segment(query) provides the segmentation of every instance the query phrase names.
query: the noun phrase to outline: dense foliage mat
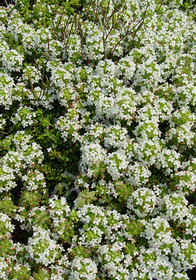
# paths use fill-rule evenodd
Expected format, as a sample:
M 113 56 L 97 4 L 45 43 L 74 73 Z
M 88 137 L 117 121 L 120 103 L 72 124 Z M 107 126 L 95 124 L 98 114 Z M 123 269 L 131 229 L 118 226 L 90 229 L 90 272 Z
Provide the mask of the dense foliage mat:
M 196 30 L 194 1 L 166 0 L 105 0 L 37 1 L 23 0 L 6 2 L 0 9 L 0 185 L 0 279 L 48 279 L 133 280 L 181 280 L 190 279 L 190 271 L 196 267 L 196 194 L 196 122 Z

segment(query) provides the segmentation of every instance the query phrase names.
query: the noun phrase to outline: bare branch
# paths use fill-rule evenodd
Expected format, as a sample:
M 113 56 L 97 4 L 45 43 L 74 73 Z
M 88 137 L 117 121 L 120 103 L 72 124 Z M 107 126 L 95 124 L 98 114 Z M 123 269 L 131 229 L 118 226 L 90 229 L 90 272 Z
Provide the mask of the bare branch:
M 133 34 L 133 38 L 134 38 L 137 32 L 141 27 L 144 23 L 145 14 L 146 14 L 148 6 L 149 6 L 149 4 L 148 2 L 143 16 L 141 20 L 133 27 L 129 30 L 129 26 L 127 29 L 127 30 L 123 36 L 118 42 L 115 46 L 112 51 L 112 53 L 114 52 L 116 48 L 125 37 L 134 29 L 135 29 L 136 26 L 138 26 Z
M 34 89 L 31 78 L 29 72 L 27 72 L 28 77 L 30 84 L 30 88 L 31 86 L 30 90 L 33 94 L 34 97 L 37 101 L 37 96 L 34 91 Z
M 5 3 L 8 8 L 8 4 L 6 0 L 4 0 Z
M 74 19 L 72 19 L 72 21 L 70 29 L 68 33 L 66 35 L 65 29 L 66 29 L 68 25 L 66 22 L 66 26 L 64 30 L 64 39 L 65 53 L 67 49 L 67 45 L 69 41 L 70 37 L 74 22 Z
M 112 31 L 115 27 L 116 23 L 117 23 L 120 16 L 123 12 L 125 8 L 126 4 L 127 3 L 124 3 L 122 8 L 119 12 L 118 10 L 117 18 L 115 21 L 114 17 L 116 10 L 115 8 L 114 8 L 110 16 L 106 20 L 105 12 L 107 12 L 109 8 L 110 0 L 109 0 L 108 5 L 106 9 L 106 11 L 104 8 L 101 2 L 102 15 L 102 19 L 101 16 L 98 16 L 99 21 L 102 28 L 103 36 L 103 42 L 104 54 L 104 58 L 106 58 L 106 43 L 109 36 Z M 109 22 L 112 20 L 111 26 L 108 32 L 107 31 L 109 24 Z

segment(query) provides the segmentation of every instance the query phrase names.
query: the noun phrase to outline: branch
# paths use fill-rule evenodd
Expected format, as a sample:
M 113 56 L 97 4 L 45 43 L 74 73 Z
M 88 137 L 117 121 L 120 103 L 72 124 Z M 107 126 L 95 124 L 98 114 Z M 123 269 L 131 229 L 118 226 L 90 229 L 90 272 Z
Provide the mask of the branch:
M 125 8 L 126 3 L 124 3 L 122 10 L 118 12 L 116 21 L 114 23 L 114 16 L 115 8 L 113 11 L 109 19 L 108 18 L 108 23 L 112 16 L 112 26 L 109 31 L 106 37 L 106 41 L 108 37 L 115 25 L 118 21 L 119 17 L 123 12 Z
M 58 29 L 62 18 L 62 14 L 61 14 L 58 24 L 56 28 L 57 30 L 55 30 L 55 28 L 53 20 L 52 21 L 52 27 L 56 35 L 58 40 L 60 41 L 60 39 L 59 35 L 57 31 Z
M 67 40 L 65 34 L 66 33 L 65 30 L 67 27 L 68 26 L 66 22 L 66 25 L 64 31 L 64 39 L 65 53 L 67 49 L 67 45 L 70 37 L 74 22 L 74 19 L 72 19 L 72 22 L 70 30 L 67 35 Z M 76 14 L 74 17 L 75 19 Z M 68 20 L 67 21 L 68 23 Z
M 141 20 L 132 28 L 131 29 L 130 31 L 128 26 L 128 28 L 124 35 L 123 36 L 118 42 L 115 46 L 112 51 L 112 53 L 114 52 L 116 48 L 125 37 L 126 36 L 138 25 L 138 26 L 133 35 L 133 39 L 134 38 L 137 32 L 141 27 L 144 23 L 145 14 L 146 14 L 148 6 L 149 6 L 149 3 L 148 3 L 145 10 L 144 14 Z
M 30 83 L 31 89 L 30 90 L 33 94 L 33 95 L 36 100 L 38 99 L 36 95 L 35 94 L 32 82 L 29 72 L 27 72 L 29 81 Z
M 5 3 L 8 8 L 8 4 L 6 0 L 4 0 Z

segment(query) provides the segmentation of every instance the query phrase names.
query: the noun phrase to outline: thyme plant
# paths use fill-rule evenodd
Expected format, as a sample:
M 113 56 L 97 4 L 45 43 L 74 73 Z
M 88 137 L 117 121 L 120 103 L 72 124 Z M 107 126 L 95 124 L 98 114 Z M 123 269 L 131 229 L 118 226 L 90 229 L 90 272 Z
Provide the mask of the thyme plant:
M 38 1 L 22 0 L 7 2 L 0 9 L 0 160 L 0 279 L 105 280 L 184 280 L 191 279 L 190 272 L 196 265 L 196 198 L 195 194 L 196 184 L 196 32 L 194 1 L 170 0 L 104 0 Z

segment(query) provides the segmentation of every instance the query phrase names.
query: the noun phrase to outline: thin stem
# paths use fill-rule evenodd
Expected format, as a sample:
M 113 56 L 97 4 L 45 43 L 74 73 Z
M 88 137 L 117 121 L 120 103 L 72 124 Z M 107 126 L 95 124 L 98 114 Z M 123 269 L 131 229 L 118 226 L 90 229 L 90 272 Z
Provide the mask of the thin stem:
M 71 31 L 67 32 L 67 39 L 66 38 L 65 32 L 66 33 L 65 31 L 64 33 L 64 39 L 65 53 L 67 49 L 68 40 L 69 42 L 70 37 L 74 22 L 74 19 L 72 19 L 71 28 L 70 26 L 70 30 Z M 66 26 L 64 30 L 67 28 L 68 24 L 66 22 Z M 68 23 L 68 20 L 67 21 Z
M 112 53 L 114 52 L 116 48 L 125 37 L 126 36 L 138 25 L 138 26 L 133 35 L 133 39 L 134 38 L 137 32 L 141 27 L 144 23 L 144 18 L 147 11 L 147 9 L 149 4 L 148 2 L 144 13 L 144 14 L 142 18 L 135 26 L 131 28 L 131 29 L 130 31 L 128 26 L 127 30 L 123 36 L 118 42 L 115 46 L 112 51 Z
M 5 3 L 8 8 L 8 4 L 6 0 L 4 0 Z
M 30 90 L 33 94 L 34 98 L 37 100 L 38 99 L 34 91 L 34 90 L 31 78 L 29 72 L 28 74 L 28 78 L 30 83 L 31 89 Z

